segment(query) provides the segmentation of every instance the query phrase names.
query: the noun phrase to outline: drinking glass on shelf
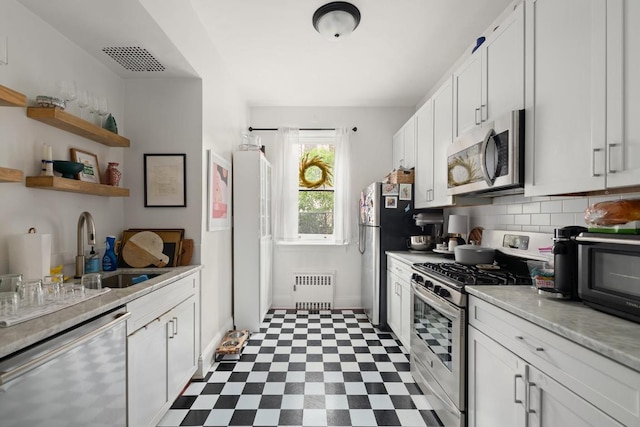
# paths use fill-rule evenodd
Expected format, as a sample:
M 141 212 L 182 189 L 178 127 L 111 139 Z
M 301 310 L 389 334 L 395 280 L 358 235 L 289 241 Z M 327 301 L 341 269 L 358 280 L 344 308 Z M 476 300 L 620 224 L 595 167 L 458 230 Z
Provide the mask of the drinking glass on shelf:
M 98 104 L 98 114 L 100 117 L 100 122 L 99 124 L 102 128 L 104 124 L 104 119 L 105 121 L 108 114 L 108 102 L 106 97 L 99 97 Z
M 99 105 L 97 96 L 93 95 L 94 94 L 89 94 L 88 97 L 89 106 L 90 120 L 93 124 L 96 124 L 97 119 L 96 118 L 97 113 L 98 115 Z
M 83 110 L 89 106 L 89 96 L 87 91 L 85 90 L 80 90 L 78 93 L 78 106 L 80 110 L 80 118 L 83 119 Z
M 59 83 L 59 97 L 65 101 L 67 110 L 71 103 L 77 99 L 77 92 L 75 79 L 74 81 L 68 81 L 64 80 Z

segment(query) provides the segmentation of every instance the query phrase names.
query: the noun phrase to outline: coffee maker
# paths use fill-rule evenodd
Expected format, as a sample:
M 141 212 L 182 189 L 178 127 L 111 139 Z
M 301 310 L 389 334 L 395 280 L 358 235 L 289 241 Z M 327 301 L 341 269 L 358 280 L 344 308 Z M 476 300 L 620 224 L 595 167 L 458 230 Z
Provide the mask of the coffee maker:
M 554 263 L 554 288 L 542 288 L 538 290 L 540 294 L 557 298 L 578 300 L 578 244 L 575 239 L 580 233 L 588 231 L 585 227 L 577 226 L 568 226 L 554 230 L 554 243 L 553 247 Z

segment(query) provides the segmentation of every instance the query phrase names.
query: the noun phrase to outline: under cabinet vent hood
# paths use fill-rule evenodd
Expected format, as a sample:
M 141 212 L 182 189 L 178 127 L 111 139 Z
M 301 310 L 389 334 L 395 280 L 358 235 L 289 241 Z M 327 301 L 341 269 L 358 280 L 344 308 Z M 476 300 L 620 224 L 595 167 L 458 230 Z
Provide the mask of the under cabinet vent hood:
M 165 66 L 158 61 L 147 49 L 136 46 L 130 47 L 105 47 L 101 50 L 104 52 L 127 70 L 137 72 L 158 72 L 165 71 Z

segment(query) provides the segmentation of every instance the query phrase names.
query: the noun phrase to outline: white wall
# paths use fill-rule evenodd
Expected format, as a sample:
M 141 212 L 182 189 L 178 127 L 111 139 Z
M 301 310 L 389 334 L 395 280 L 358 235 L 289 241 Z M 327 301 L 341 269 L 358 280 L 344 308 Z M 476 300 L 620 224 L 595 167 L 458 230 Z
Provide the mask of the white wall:
M 0 84 L 27 95 L 29 103 L 33 105 L 37 95 L 55 95 L 57 83 L 61 80 L 75 80 L 78 87 L 108 97 L 109 107 L 117 121 L 120 133 L 126 136 L 128 131 L 124 118 L 122 80 L 82 50 L 14 0 L 3 0 L 0 4 L 0 36 L 8 36 L 9 65 L 0 65 Z M 124 223 L 123 199 L 27 188 L 23 183 L 0 183 L 0 273 L 8 273 L 8 259 L 7 236 L 25 232 L 33 225 L 39 232 L 52 234 L 52 265 L 65 264 L 65 274 L 73 275 L 76 250 L 76 225 L 81 211 L 89 211 L 94 217 L 99 248 L 103 250 L 106 235 L 119 235 Z M 23 170 L 25 176 L 38 175 L 42 143 L 52 145 L 54 159 L 69 160 L 71 147 L 97 154 L 102 173 L 109 161 L 122 162 L 125 149 L 108 147 L 27 118 L 25 108 L 0 107 L 0 166 Z M 131 182 L 125 174 L 120 185 L 126 188 Z M 77 104 L 67 108 L 70 113 L 78 114 Z
M 253 107 L 251 111 L 251 126 L 256 128 L 293 127 L 330 128 L 344 126 L 349 128 L 358 127 L 357 132 L 350 132 L 351 151 L 352 197 L 355 207 L 359 191 L 372 182 L 381 180 L 390 172 L 392 165 L 392 136 L 413 113 L 414 108 L 338 108 L 288 107 L 284 108 L 270 107 Z M 297 272 L 321 272 L 329 270 L 336 272 L 335 306 L 339 308 L 354 307 L 361 307 L 360 294 L 360 269 L 361 257 L 357 247 L 357 235 L 349 246 L 276 246 L 274 252 L 274 265 L 273 276 L 274 284 L 273 307 L 292 307 L 292 275 Z M 261 139 L 266 148 L 266 156 L 273 165 L 275 160 L 269 156 L 274 154 L 275 132 L 255 132 Z M 357 234 L 357 220 L 354 209 L 352 228 Z
M 202 92 L 199 118 L 201 122 L 198 155 L 194 148 L 194 157 L 199 156 L 200 166 L 199 216 L 196 223 L 187 226 L 200 229 L 199 255 L 193 261 L 203 264 L 201 288 L 201 332 L 202 354 L 200 374 L 204 374 L 213 357 L 215 349 L 225 332 L 233 327 L 232 310 L 232 229 L 213 232 L 206 231 L 206 156 L 207 150 L 213 150 L 231 163 L 231 153 L 236 145 L 240 143 L 242 130 L 248 126 L 248 110 L 245 99 L 236 91 L 232 76 L 228 74 L 214 47 L 206 42 L 208 36 L 201 22 L 189 3 L 181 0 L 139 0 L 202 79 Z M 181 120 L 184 115 L 177 103 L 174 120 Z M 176 151 L 183 142 L 174 142 Z M 190 104 L 189 111 L 196 106 Z

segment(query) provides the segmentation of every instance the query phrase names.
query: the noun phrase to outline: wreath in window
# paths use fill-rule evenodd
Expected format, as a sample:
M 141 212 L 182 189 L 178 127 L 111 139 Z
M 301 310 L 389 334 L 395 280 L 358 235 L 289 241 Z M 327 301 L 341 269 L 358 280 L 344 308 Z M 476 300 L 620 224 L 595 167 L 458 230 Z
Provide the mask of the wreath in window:
M 333 175 L 331 171 L 331 165 L 327 163 L 320 157 L 316 155 L 310 158 L 309 153 L 306 153 L 301 159 L 299 169 L 299 185 L 304 188 L 315 189 L 325 186 L 331 186 Z M 316 180 L 311 180 L 307 179 L 307 172 L 314 167 L 319 169 L 321 173 L 320 177 Z

